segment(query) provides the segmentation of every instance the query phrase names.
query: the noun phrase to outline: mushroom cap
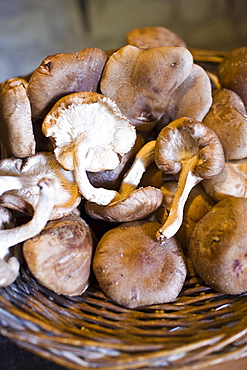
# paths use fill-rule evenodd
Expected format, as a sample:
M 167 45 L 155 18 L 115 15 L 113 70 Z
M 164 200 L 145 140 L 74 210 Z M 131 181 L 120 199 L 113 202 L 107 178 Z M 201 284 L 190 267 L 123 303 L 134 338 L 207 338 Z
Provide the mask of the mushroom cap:
M 163 201 L 163 195 L 162 191 L 154 187 L 149 186 L 147 187 L 141 188 L 134 190 L 124 198 L 118 201 L 112 202 L 106 206 L 102 206 L 92 202 L 86 202 L 85 207 L 87 214 L 96 219 L 99 219 L 111 222 L 128 222 L 132 221 L 139 220 L 146 218 L 161 206 Z
M 124 115 L 139 129 L 145 131 L 150 131 L 165 112 L 174 93 L 179 85 L 188 77 L 192 70 L 193 62 L 192 54 L 185 47 L 162 47 L 143 49 L 130 45 L 126 45 L 111 55 L 106 64 L 102 76 L 100 86 L 103 95 L 107 96 L 114 100 Z
M 23 249 L 24 257 L 31 272 L 39 282 L 48 288 L 60 294 L 72 296 L 82 294 L 88 286 L 90 280 L 91 270 L 91 264 L 94 246 L 94 241 L 90 227 L 85 222 L 82 218 L 73 213 L 59 220 L 50 221 L 39 235 L 24 242 Z
M 39 190 L 36 185 L 37 181 L 45 176 L 49 176 L 54 179 L 57 189 L 58 189 L 53 209 L 49 219 L 59 218 L 70 213 L 78 206 L 81 201 L 81 195 L 75 182 L 73 172 L 64 170 L 57 161 L 53 153 L 43 152 L 45 153 L 40 152 L 24 160 L 12 158 L 7 158 L 0 161 L 0 177 L 8 176 L 12 176 L 15 178 L 20 178 L 20 181 L 26 182 L 23 188 L 17 189 L 11 187 L 11 182 L 9 179 L 9 189 L 1 196 L 1 203 L 18 211 L 21 206 L 24 210 L 27 202 L 34 209 L 38 201 L 39 194 Z M 8 199 L 12 203 L 7 203 Z M 20 197 L 22 201 L 19 200 Z
M 227 89 L 222 89 L 215 92 L 213 96 L 213 103 L 203 122 L 215 132 L 220 140 L 223 148 L 226 160 L 240 159 L 247 157 L 247 148 L 246 144 L 247 140 L 247 113 L 243 101 L 234 91 Z
M 219 201 L 227 197 L 231 196 L 247 198 L 247 158 L 241 160 L 235 161 L 229 161 L 225 162 L 224 168 L 218 175 L 211 179 L 205 179 L 201 182 L 205 190 L 214 200 Z
M 217 203 L 199 222 L 198 222 L 192 235 L 189 248 L 193 264 L 197 272 L 206 283 L 218 291 L 228 294 L 239 294 L 247 291 L 247 241 L 246 230 L 247 202 L 246 198 L 229 197 Z
M 176 239 L 172 238 L 166 242 L 164 246 L 160 246 L 155 237 L 156 233 L 160 226 L 158 222 L 142 221 L 136 221 L 123 224 L 105 233 L 97 245 L 93 261 L 93 270 L 100 286 L 104 293 L 109 296 L 112 300 L 125 307 L 132 308 L 149 305 L 174 301 L 177 297 L 181 290 L 186 276 L 186 267 L 182 251 Z
M 1 91 L 0 98 L 0 115 L 1 141 L 9 156 L 14 156 L 22 158 L 35 154 L 36 147 L 31 116 L 31 108 L 29 99 L 27 95 L 26 88 L 22 79 L 15 78 L 7 81 Z
M 78 143 L 77 139 L 81 137 L 85 145 L 85 170 L 95 172 L 105 170 L 111 170 L 116 168 L 120 162 L 119 156 L 121 156 L 128 152 L 134 145 L 136 138 L 136 133 L 135 128 L 121 112 L 112 100 L 94 92 L 80 92 L 65 96 L 56 103 L 44 120 L 42 125 L 42 129 L 45 135 L 53 139 L 55 148 L 54 152 L 56 157 L 59 162 L 66 170 L 74 170 L 74 151 Z
M 83 91 L 97 91 L 98 89 L 99 82 L 107 57 L 105 52 L 96 48 L 86 48 L 78 52 L 72 53 L 59 53 L 49 56 L 42 61 L 40 65 L 32 74 L 29 81 L 27 91 L 31 103 L 32 115 L 35 119 L 44 117 L 55 103 L 57 101 L 63 96 L 74 92 Z
M 186 47 L 186 43 L 176 34 L 170 30 L 164 27 L 160 26 L 148 26 L 146 27 L 142 27 L 133 29 L 126 34 L 126 40 L 127 44 L 128 44 L 142 48 L 158 47 L 163 46 L 173 46 Z
M 159 169 L 169 174 L 178 174 L 182 167 L 182 163 L 192 159 L 192 157 L 195 157 L 195 162 L 193 170 L 198 177 L 205 178 L 210 178 L 215 176 L 220 173 L 224 166 L 225 161 L 222 146 L 216 134 L 208 127 L 202 123 L 193 119 L 186 117 L 182 117 L 176 120 L 175 120 L 161 130 L 156 141 L 155 152 L 155 162 Z
M 226 88 L 234 91 L 240 96 L 243 101 L 245 106 L 247 107 L 247 87 L 246 89 L 247 83 L 247 46 L 244 46 L 233 50 L 229 53 L 225 57 L 218 67 L 218 73 L 219 81 L 222 87 L 222 88 Z

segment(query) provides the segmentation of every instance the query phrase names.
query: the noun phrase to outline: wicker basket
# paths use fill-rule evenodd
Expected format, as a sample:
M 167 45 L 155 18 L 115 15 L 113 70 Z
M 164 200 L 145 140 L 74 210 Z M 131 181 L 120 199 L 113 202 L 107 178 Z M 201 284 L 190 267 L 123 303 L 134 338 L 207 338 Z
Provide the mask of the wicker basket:
M 69 298 L 56 294 L 45 288 L 32 277 L 27 269 L 23 265 L 19 277 L 11 286 L 0 289 L 0 332 L 22 347 L 40 356 L 72 369 L 112 369 L 116 370 L 131 369 L 198 369 L 224 361 L 247 356 L 247 294 L 229 296 L 215 292 L 197 277 L 188 277 L 176 302 L 151 306 L 135 310 L 120 307 L 105 296 L 94 281 L 81 297 Z M 199 62 L 216 64 L 223 58 L 224 54 L 193 49 L 194 58 Z

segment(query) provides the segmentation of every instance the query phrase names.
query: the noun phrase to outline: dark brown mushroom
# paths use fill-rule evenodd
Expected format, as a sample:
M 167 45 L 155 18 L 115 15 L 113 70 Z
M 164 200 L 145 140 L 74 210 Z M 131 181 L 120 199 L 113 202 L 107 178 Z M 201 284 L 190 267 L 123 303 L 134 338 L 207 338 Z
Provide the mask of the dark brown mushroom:
M 186 47 L 186 42 L 183 40 L 176 34 L 172 31 L 164 27 L 160 26 L 148 26 L 144 27 L 136 28 L 128 32 L 126 36 L 126 40 L 127 44 L 128 44 L 142 48 L 158 47 L 163 46 L 173 46 Z
M 220 140 L 223 148 L 226 160 L 230 160 L 239 159 L 247 157 L 247 113 L 242 100 L 234 91 L 227 89 L 216 90 L 213 96 L 213 103 L 209 111 L 202 122 L 209 127 L 216 133 Z
M 90 228 L 82 218 L 73 213 L 59 220 L 54 220 L 49 222 L 39 235 L 26 241 L 23 246 L 24 257 L 31 272 L 39 282 L 48 288 L 60 294 L 71 296 L 79 295 L 83 293 L 88 286 L 91 274 L 91 264 L 95 240 Z
M 222 88 L 226 88 L 234 91 L 240 96 L 244 103 L 245 107 L 247 107 L 247 87 L 246 89 L 247 83 L 247 46 L 244 46 L 233 50 L 224 57 L 223 61 L 219 65 L 218 69 L 218 73 L 219 81 L 222 87 Z
M 192 235 L 189 248 L 193 264 L 197 272 L 206 283 L 218 291 L 228 294 L 239 294 L 247 291 L 247 244 L 246 229 L 247 207 L 247 198 L 229 197 L 217 203 L 199 222 L 198 222 Z
M 15 78 L 7 81 L 1 91 L 0 98 L 0 118 L 1 140 L 2 144 L 6 150 L 7 156 L 14 156 L 24 158 L 33 155 L 36 149 L 36 143 L 33 131 L 30 102 L 28 98 L 25 85 L 22 79 Z
M 166 241 L 162 247 L 156 240 L 156 234 L 160 226 L 159 223 L 147 221 L 136 221 L 121 225 L 109 231 L 102 237 L 97 246 L 93 261 L 93 269 L 100 286 L 104 293 L 114 301 L 121 305 L 129 308 L 133 308 L 155 304 L 175 301 L 183 286 L 186 275 L 186 267 L 182 251 L 178 243 L 174 237 Z
M 205 71 L 199 66 L 194 64 L 192 55 L 185 47 L 161 47 L 142 49 L 131 45 L 127 45 L 111 55 L 106 64 L 102 76 L 100 87 L 103 94 L 114 100 L 122 112 L 139 130 L 146 131 L 152 130 L 156 123 L 161 120 L 163 125 L 168 123 L 173 120 L 182 116 L 188 116 L 201 121 L 210 108 L 212 101 L 212 94 L 210 80 Z
M 58 100 L 65 95 L 76 92 L 83 91 L 98 91 L 99 82 L 107 57 L 105 52 L 96 48 L 87 48 L 78 52 L 72 53 L 59 53 L 51 55 L 44 59 L 40 65 L 32 74 L 29 81 L 27 91 L 31 103 L 32 115 L 35 119 L 44 117 L 55 103 Z

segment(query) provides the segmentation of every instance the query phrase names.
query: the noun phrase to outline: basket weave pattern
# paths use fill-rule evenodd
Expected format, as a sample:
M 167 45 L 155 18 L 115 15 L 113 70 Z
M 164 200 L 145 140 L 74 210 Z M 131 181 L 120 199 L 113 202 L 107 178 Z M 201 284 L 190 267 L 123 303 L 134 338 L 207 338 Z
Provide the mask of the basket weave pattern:
M 58 295 L 45 288 L 32 278 L 27 270 L 22 269 L 20 277 L 11 286 L 0 289 L 0 311 L 1 333 L 23 347 L 41 356 L 73 369 L 91 368 L 106 369 L 147 369 L 156 367 L 160 369 L 198 369 L 203 366 L 230 359 L 239 358 L 247 355 L 247 295 L 228 296 L 217 292 L 206 286 L 198 277 L 188 278 L 181 293 L 176 301 L 168 304 L 150 306 L 136 310 L 132 310 L 121 307 L 111 301 L 101 292 L 96 283 L 91 284 L 90 288 L 80 297 L 70 298 Z
M 198 277 L 188 277 L 180 294 L 175 302 L 145 307 L 134 310 L 121 307 L 107 298 L 99 288 L 96 282 L 92 283 L 85 293 L 79 297 L 69 298 L 57 294 L 40 285 L 23 265 L 17 280 L 12 285 L 0 289 L 0 333 L 24 348 L 40 356 L 72 369 L 104 369 L 108 370 L 141 369 L 171 369 L 196 370 L 228 360 L 247 356 L 247 294 L 232 296 L 219 293 L 210 288 Z M 196 62 L 205 62 L 213 70 L 226 54 L 203 50 L 190 49 Z

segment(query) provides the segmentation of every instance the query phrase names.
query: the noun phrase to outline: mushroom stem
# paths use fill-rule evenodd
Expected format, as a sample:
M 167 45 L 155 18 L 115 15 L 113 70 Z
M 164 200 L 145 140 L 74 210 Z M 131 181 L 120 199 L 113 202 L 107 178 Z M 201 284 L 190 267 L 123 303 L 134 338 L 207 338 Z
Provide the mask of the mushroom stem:
M 192 188 L 202 180 L 202 178 L 195 174 L 191 168 L 194 168 L 195 161 L 198 159 L 193 157 L 185 162 L 182 163 L 182 168 L 179 175 L 179 180 L 177 188 L 175 192 L 174 196 L 168 217 L 162 227 L 158 230 L 157 234 L 157 238 L 160 243 L 166 242 L 164 241 L 170 238 L 176 234 L 180 227 L 182 223 L 183 219 L 183 211 L 185 203 Z
M 139 184 L 142 177 L 147 168 L 154 160 L 154 151 L 156 140 L 152 140 L 147 143 L 139 150 L 131 167 L 125 175 L 120 187 L 119 193 L 121 194 L 121 198 L 126 196 L 136 189 Z
M 0 258 L 4 257 L 8 251 L 8 248 L 24 241 L 36 235 L 43 229 L 47 222 L 54 205 L 55 195 L 55 190 L 54 181 L 49 178 L 42 178 L 38 183 L 40 191 L 39 199 L 37 205 L 34 210 L 34 214 L 32 219 L 27 223 L 18 227 L 10 229 L 0 230 Z
M 6 261 L 2 258 L 0 258 L 0 287 L 5 287 L 13 283 L 16 279 L 19 271 L 20 265 L 20 263 L 17 258 L 13 256 L 7 261 Z
M 86 172 L 85 159 L 88 148 L 87 144 L 85 143 L 83 133 L 77 139 L 74 152 L 74 174 L 77 185 L 81 194 L 88 200 L 96 203 L 100 205 L 108 205 L 115 197 L 118 193 L 116 191 L 103 188 L 95 188 L 90 182 L 87 176 Z

